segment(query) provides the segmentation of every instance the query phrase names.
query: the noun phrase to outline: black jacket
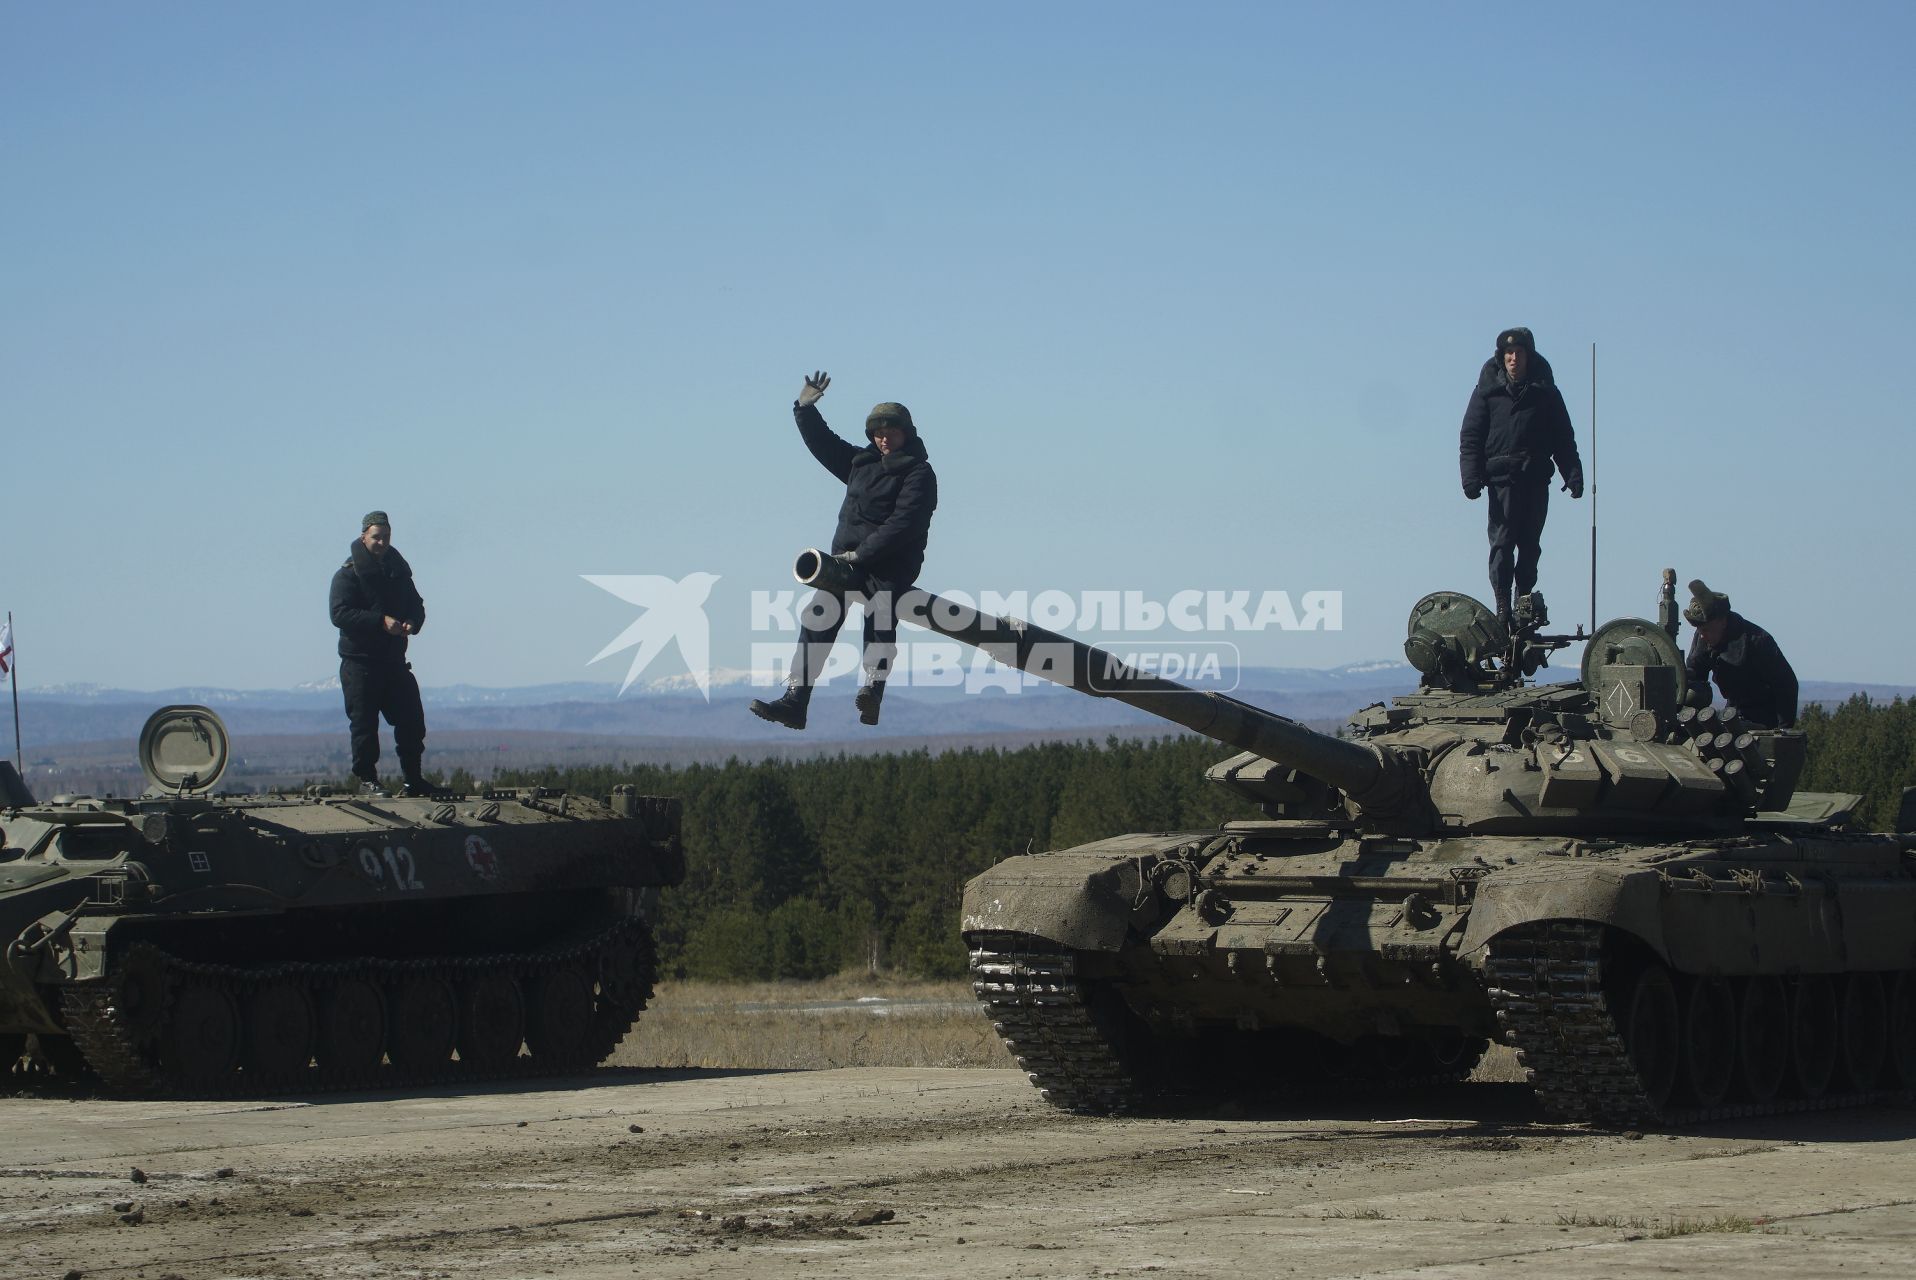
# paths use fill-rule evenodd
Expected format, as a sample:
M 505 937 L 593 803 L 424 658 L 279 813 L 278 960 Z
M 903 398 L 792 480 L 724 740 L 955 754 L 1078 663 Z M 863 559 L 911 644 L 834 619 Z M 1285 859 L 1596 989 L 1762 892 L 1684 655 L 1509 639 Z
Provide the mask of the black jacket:
M 1521 483 L 1547 484 L 1555 467 L 1574 491 L 1582 491 L 1583 475 L 1569 415 L 1549 362 L 1539 355 L 1529 355 L 1527 377 L 1518 394 L 1513 395 L 1499 356 L 1486 361 L 1466 408 L 1460 435 L 1460 468 L 1464 489 Z
M 1743 717 L 1765 727 L 1794 727 L 1797 717 L 1798 681 L 1792 667 L 1772 637 L 1763 629 L 1731 611 L 1721 647 L 1710 651 L 1697 635 L 1692 641 L 1686 662 L 1687 678 L 1694 687 L 1713 679 L 1727 703 L 1735 706 Z
M 931 517 L 937 503 L 937 483 L 924 444 L 914 428 L 900 449 L 885 457 L 874 446 L 858 447 L 833 433 L 815 406 L 794 406 L 795 421 L 813 457 L 847 486 L 831 548 L 833 554 L 855 550 L 859 568 L 902 589 L 914 582 L 922 567 Z
M 409 636 L 386 634 L 383 624 L 387 615 L 413 624 L 415 632 L 422 628 L 426 616 L 422 598 L 415 587 L 409 564 L 397 550 L 390 547 L 383 557 L 376 557 L 356 538 L 352 543 L 348 560 L 333 575 L 330 592 L 330 618 L 340 633 L 338 653 L 343 658 L 377 662 L 403 662 Z

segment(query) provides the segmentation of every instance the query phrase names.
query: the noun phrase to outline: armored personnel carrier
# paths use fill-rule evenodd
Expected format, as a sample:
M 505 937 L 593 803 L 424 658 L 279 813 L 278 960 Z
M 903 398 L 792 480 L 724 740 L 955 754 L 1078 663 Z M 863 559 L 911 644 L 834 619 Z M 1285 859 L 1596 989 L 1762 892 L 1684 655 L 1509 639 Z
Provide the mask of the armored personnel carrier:
M 1908 802 L 1897 835 L 1846 830 L 1857 796 L 1796 794 L 1804 742 L 1797 732 L 1752 726 L 1687 689 L 1669 572 L 1656 620 L 1620 618 L 1588 636 L 1577 682 L 1532 683 L 1550 653 L 1583 636 L 1548 636 L 1541 595 L 1524 598 L 1508 623 L 1466 595 L 1434 593 L 1412 609 L 1405 652 L 1423 679 L 1418 691 L 1360 712 L 1346 737 L 1332 737 L 1232 698 L 1140 674 L 1105 652 L 1019 621 L 980 616 L 934 597 L 916 621 L 1041 677 L 1133 706 L 1242 750 L 1207 775 L 1256 804 L 1265 816 L 1212 831 L 1140 833 L 1003 861 L 969 882 L 961 910 L 976 992 L 1016 1058 L 1054 1105 L 1089 1112 L 1139 1107 L 1163 1092 L 1281 1089 L 1300 1079 L 1378 1085 L 1465 1077 L 1493 1039 L 1514 1045 L 1543 1104 L 1561 1117 L 1629 1127 L 1873 1100 L 1916 1090 L 1916 841 Z
M 645 907 L 684 875 L 677 802 L 620 788 L 601 800 L 536 787 L 411 799 L 379 795 L 213 796 L 229 747 L 219 716 L 203 706 L 171 706 L 154 713 L 138 744 L 149 790 L 137 800 L 62 797 L 36 804 L 8 765 L 0 773 L 0 1079 L 9 1063 L 94 1075 L 111 1091 L 140 1094 L 233 1095 L 405 1085 L 577 1071 L 603 1060 L 629 1030 L 652 994 L 656 960 Z

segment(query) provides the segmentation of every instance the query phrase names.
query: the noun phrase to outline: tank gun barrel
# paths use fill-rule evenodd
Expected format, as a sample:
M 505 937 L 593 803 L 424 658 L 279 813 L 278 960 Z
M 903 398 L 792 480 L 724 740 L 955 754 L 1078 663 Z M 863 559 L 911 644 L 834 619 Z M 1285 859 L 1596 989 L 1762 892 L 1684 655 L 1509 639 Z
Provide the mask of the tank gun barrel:
M 1213 739 L 1310 774 L 1361 801 L 1391 772 L 1381 757 L 1365 746 L 1320 733 L 1285 717 L 1219 693 L 1196 690 L 1172 680 L 1141 673 L 1110 652 L 1018 619 L 996 617 L 926 592 L 912 592 L 924 597 L 901 605 L 902 618 L 980 650 L 997 661 L 1091 696 L 1114 699 Z

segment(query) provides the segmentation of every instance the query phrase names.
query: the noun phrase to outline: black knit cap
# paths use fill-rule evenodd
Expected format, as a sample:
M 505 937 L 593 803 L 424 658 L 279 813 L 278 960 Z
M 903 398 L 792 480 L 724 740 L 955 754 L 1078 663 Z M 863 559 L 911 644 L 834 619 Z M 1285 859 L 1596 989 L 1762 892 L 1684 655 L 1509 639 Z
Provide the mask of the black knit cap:
M 390 528 L 391 522 L 386 512 L 382 510 L 373 510 L 363 515 L 361 527 L 362 531 L 375 525 L 382 525 Z

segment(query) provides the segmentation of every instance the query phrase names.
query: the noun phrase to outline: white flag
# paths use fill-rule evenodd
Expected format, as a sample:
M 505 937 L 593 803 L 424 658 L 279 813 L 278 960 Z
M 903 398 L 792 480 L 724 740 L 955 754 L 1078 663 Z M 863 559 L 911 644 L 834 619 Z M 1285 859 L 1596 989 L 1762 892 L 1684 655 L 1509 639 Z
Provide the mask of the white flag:
M 11 669 L 13 653 L 13 641 L 10 620 L 0 622 L 0 675 L 8 674 Z

